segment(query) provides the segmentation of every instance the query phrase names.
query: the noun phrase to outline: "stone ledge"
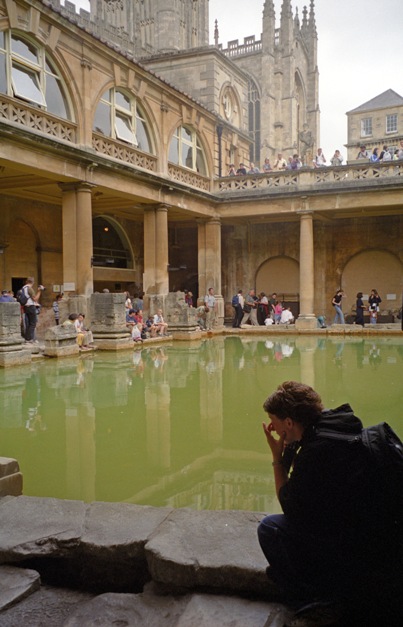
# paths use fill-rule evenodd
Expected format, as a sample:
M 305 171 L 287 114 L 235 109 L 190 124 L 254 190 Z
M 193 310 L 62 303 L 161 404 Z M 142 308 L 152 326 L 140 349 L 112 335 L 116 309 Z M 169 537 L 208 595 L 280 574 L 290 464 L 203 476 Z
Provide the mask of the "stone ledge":
M 0 526 L 3 531 L 0 538 L 0 564 L 20 564 L 38 570 L 42 576 L 56 579 L 59 585 L 63 585 L 63 578 L 82 589 L 100 592 L 139 592 L 147 581 L 152 580 L 169 591 L 209 591 L 241 594 L 247 596 L 271 597 L 265 574 L 266 562 L 258 544 L 256 533 L 257 525 L 263 514 L 239 511 L 198 511 L 183 509 L 158 508 L 121 503 L 86 503 L 75 501 L 20 496 L 0 498 Z M 55 572 L 55 564 L 60 572 Z

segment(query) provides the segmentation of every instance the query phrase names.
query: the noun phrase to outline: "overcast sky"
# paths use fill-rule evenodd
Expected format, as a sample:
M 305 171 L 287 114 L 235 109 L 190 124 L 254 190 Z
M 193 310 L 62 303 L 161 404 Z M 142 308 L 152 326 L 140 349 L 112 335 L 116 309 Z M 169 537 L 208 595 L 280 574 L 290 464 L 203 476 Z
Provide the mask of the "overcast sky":
M 315 11 L 318 36 L 319 96 L 321 115 L 321 133 L 320 142 L 328 161 L 338 147 L 346 159 L 347 123 L 346 113 L 390 88 L 403 97 L 403 73 L 402 69 L 403 49 L 403 0 L 315 0 Z M 242 44 L 243 38 L 254 34 L 259 40 L 262 29 L 262 16 L 264 0 L 209 0 L 210 30 L 210 42 L 213 43 L 215 18 L 219 22 L 219 40 L 225 47 L 229 40 L 238 39 Z M 293 12 L 297 6 L 301 18 L 304 5 L 310 6 L 310 0 L 292 0 Z M 282 0 L 275 0 L 277 22 L 279 22 Z M 76 0 L 74 4 L 88 9 L 88 0 Z
M 392 89 L 403 97 L 403 73 L 402 69 L 403 49 L 403 0 L 315 0 L 315 11 L 318 36 L 319 98 L 321 114 L 321 134 L 320 141 L 326 157 L 330 159 L 337 147 L 346 158 L 347 152 L 343 145 L 347 142 L 347 121 L 346 112 L 357 107 L 388 89 Z M 243 38 L 254 34 L 260 40 L 264 0 L 210 0 L 210 37 L 213 44 L 214 20 L 218 19 L 219 41 L 226 47 L 228 40 L 237 39 L 243 44 Z M 293 12 L 297 6 L 301 19 L 303 6 L 310 5 L 310 0 L 292 0 Z M 276 18 L 279 23 L 282 0 L 275 0 Z

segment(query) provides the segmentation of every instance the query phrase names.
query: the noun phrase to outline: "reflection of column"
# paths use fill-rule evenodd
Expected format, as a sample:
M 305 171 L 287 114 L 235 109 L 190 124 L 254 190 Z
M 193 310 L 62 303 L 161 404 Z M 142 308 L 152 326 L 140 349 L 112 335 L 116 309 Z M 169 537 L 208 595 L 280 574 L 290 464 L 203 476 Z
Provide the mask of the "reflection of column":
M 296 340 L 296 348 L 298 348 L 300 352 L 300 381 L 305 384 L 315 388 L 315 354 L 318 343 L 317 338 L 313 337 L 298 337 Z
M 218 324 L 222 326 L 224 317 L 224 302 L 221 293 L 221 223 L 219 218 L 213 218 L 207 222 L 199 221 L 198 226 L 198 265 L 199 295 L 200 299 L 203 299 L 209 288 L 213 287 L 216 297 L 218 305 Z
M 199 394 L 200 402 L 200 428 L 202 436 L 209 442 L 216 444 L 222 442 L 223 432 L 223 403 L 222 374 L 224 366 L 224 342 L 219 344 L 215 342 L 205 353 L 205 365 L 199 369 L 200 390 Z
M 314 251 L 313 228 L 313 213 L 304 209 L 300 213 L 300 313 L 296 323 L 296 328 L 316 328 L 317 324 L 316 318 L 313 312 L 314 308 Z
M 81 499 L 88 503 L 96 500 L 95 484 L 96 476 L 96 457 L 95 434 L 95 410 L 88 408 L 86 413 L 84 409 L 79 410 L 75 409 L 66 409 L 66 483 L 67 493 L 66 498 Z M 78 485 L 80 489 L 79 494 L 77 490 Z M 88 415 L 90 411 L 92 415 Z
M 92 207 L 91 186 L 81 183 L 77 190 L 77 285 L 77 289 L 78 293 L 88 296 L 93 293 L 93 273 L 92 264 L 93 248 L 92 225 Z
M 166 469 L 170 468 L 171 456 L 170 404 L 170 387 L 168 383 L 163 382 L 159 382 L 145 388 L 145 394 L 146 415 L 147 435 L 147 449 L 148 459 L 150 463 L 157 467 Z
M 164 205 L 145 210 L 144 217 L 144 266 L 143 289 L 147 295 L 167 295 L 169 290 L 168 269 L 168 207 Z

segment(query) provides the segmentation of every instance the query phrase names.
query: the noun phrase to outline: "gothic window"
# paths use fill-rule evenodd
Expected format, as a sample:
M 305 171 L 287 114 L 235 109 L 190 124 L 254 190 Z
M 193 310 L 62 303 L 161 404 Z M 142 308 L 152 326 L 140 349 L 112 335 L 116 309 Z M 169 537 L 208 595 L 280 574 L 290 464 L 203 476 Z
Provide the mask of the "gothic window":
M 260 95 L 256 84 L 251 78 L 248 82 L 248 112 L 249 134 L 252 141 L 253 142 L 250 147 L 250 161 L 257 163 L 260 163 L 261 132 L 260 109 Z
M 397 132 L 397 114 L 388 114 L 386 117 L 386 133 L 392 133 Z
M 27 37 L 11 31 L 0 32 L 0 92 L 27 102 L 34 106 L 41 108 L 61 118 L 71 119 L 70 108 L 68 104 L 67 93 L 59 73 L 43 46 L 37 44 Z
M 372 136 L 372 118 L 365 118 L 361 120 L 361 136 L 363 137 Z
M 106 91 L 102 96 L 97 107 L 95 114 L 93 127 L 95 131 L 114 138 L 137 147 L 142 151 L 150 153 L 152 152 L 150 135 L 145 117 L 135 98 L 128 94 L 122 90 L 113 88 Z
M 207 175 L 206 159 L 199 139 L 195 131 L 183 126 L 179 126 L 174 133 L 170 145 L 168 159 L 171 163 L 196 171 L 202 175 Z

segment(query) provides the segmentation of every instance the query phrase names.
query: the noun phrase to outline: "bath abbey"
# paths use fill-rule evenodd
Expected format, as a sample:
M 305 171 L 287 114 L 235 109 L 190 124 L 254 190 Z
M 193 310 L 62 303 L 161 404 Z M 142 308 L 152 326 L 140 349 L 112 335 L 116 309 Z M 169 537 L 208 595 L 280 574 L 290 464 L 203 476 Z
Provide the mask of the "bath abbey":
M 46 288 L 41 303 L 49 307 L 58 292 L 84 300 L 97 291 L 144 293 L 144 309 L 154 314 L 156 306 L 165 306 L 169 294 L 189 289 L 200 303 L 211 286 L 217 298 L 219 324 L 232 315 L 231 297 L 240 289 L 276 294 L 291 307 L 300 329 L 314 328 L 318 316 L 332 316 L 332 297 L 339 288 L 346 292 L 344 310 L 352 308 L 358 291 L 368 294 L 375 287 L 382 296 L 382 308 L 391 316 L 401 307 L 403 246 L 403 159 L 371 166 L 366 160 L 349 161 L 347 165 L 313 167 L 320 144 L 320 97 L 317 53 L 320 34 L 313 0 L 306 7 L 284 0 L 276 13 L 273 0 L 262 1 L 262 35 L 246 34 L 243 41 L 220 42 L 219 24 L 209 33 L 209 0 L 90 0 L 89 12 L 61 0 L 0 0 L 0 288 L 16 292 L 30 275 Z M 396 143 L 403 139 L 401 121 L 392 132 Z

